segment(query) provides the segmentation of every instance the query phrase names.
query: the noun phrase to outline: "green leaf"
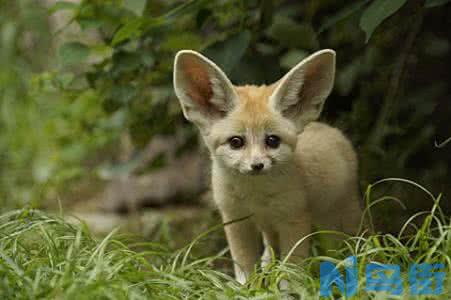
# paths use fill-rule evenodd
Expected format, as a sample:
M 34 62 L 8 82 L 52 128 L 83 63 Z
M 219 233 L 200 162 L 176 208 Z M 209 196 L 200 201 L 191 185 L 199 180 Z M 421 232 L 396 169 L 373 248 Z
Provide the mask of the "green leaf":
M 314 50 L 318 48 L 319 44 L 317 39 L 316 34 L 312 27 L 309 23 L 298 23 L 289 18 L 284 16 L 279 15 L 274 18 L 273 23 L 266 32 L 267 35 L 273 39 L 279 42 L 282 46 L 290 48 L 299 48 L 303 49 Z
M 362 30 L 366 33 L 366 42 L 368 42 L 374 31 L 384 20 L 392 15 L 402 7 L 408 0 L 374 0 L 363 13 L 360 20 L 360 26 Z
M 165 40 L 161 43 L 161 49 L 169 51 L 175 51 L 183 49 L 191 49 L 195 50 L 200 49 L 203 41 L 203 38 L 197 34 L 193 32 L 177 32 L 168 36 L 167 36 Z
M 90 52 L 89 48 L 85 45 L 81 43 L 77 42 L 69 42 L 62 45 L 58 50 L 58 54 L 60 62 L 63 66 L 76 64 L 82 62 L 89 56 Z
M 290 50 L 284 55 L 280 58 L 280 66 L 286 69 L 290 69 L 296 65 L 300 62 L 305 58 L 307 57 L 308 53 L 307 51 L 301 50 Z
M 52 14 L 58 11 L 63 10 L 73 10 L 77 9 L 79 5 L 77 3 L 66 1 L 59 1 L 49 8 L 49 13 Z
M 345 66 L 341 68 L 340 72 L 338 72 L 336 79 L 336 89 L 341 96 L 348 96 L 355 85 L 356 81 L 358 77 L 362 71 L 362 58 L 355 58 L 352 62 Z
M 63 89 L 67 88 L 73 82 L 75 75 L 72 73 L 61 73 L 56 79 L 57 81 Z
M 80 26 L 80 27 L 82 30 L 83 31 L 90 29 L 94 29 L 99 28 L 105 24 L 105 22 L 101 19 L 95 19 L 81 18 L 77 18 L 77 21 Z
M 112 47 L 106 45 L 100 44 L 93 47 L 92 46 L 90 50 L 91 60 L 89 61 L 98 63 L 102 61 L 111 57 L 112 57 L 114 51 Z
M 142 16 L 142 15 L 147 3 L 147 0 L 124 0 L 123 3 L 123 7 L 131 11 L 137 15 L 138 16 Z
M 182 4 L 171 10 L 167 13 L 157 18 L 165 19 L 163 20 L 167 22 L 174 21 L 179 17 L 183 15 L 194 13 L 196 12 L 204 6 L 209 1 L 205 0 L 190 0 L 192 1 L 187 1 L 183 4 Z
M 210 58 L 218 64 L 222 69 L 225 73 L 230 73 L 245 53 L 250 43 L 251 39 L 251 33 L 246 30 L 238 34 L 232 36 L 226 40 L 221 42 L 216 43 L 211 46 L 204 51 L 206 56 Z
M 128 39 L 132 37 L 138 37 L 142 32 L 142 26 L 143 22 L 141 18 L 136 18 L 122 26 L 115 34 L 112 41 L 112 46 L 114 46 L 123 41 Z
M 122 104 L 126 104 L 130 102 L 136 96 L 138 92 L 136 88 L 130 85 L 123 84 L 119 84 L 112 87 L 110 93 L 111 98 L 117 103 Z
M 322 24 L 318 30 L 318 33 L 321 33 L 328 29 L 337 23 L 345 19 L 353 14 L 358 11 L 370 1 L 368 0 L 362 0 L 364 1 L 359 1 L 351 4 L 338 11 L 336 14 L 329 18 Z
M 445 4 L 446 4 L 451 1 L 451 0 L 426 0 L 424 6 L 428 8 L 434 7 L 441 6 Z
M 125 73 L 134 71 L 141 67 L 142 67 L 143 63 L 140 51 L 138 52 L 116 51 L 113 57 L 113 66 L 111 70 L 111 74 L 115 76 Z
M 260 6 L 260 24 L 261 28 L 265 28 L 269 26 L 272 22 L 274 10 L 274 1 L 272 0 L 262 0 Z
M 424 52 L 429 55 L 432 56 L 438 57 L 445 56 L 449 53 L 451 48 L 451 44 L 449 40 L 445 38 L 443 38 L 436 36 L 432 35 L 425 38 L 425 41 L 423 45 L 424 49 Z
M 180 5 L 166 13 L 160 16 L 153 18 L 137 18 L 132 20 L 121 27 L 115 34 L 112 41 L 112 46 L 114 46 L 121 42 L 130 38 L 135 38 L 140 36 L 143 32 L 151 29 L 155 29 L 170 23 L 177 20 L 180 16 L 196 12 L 208 1 L 205 0 L 192 0 Z

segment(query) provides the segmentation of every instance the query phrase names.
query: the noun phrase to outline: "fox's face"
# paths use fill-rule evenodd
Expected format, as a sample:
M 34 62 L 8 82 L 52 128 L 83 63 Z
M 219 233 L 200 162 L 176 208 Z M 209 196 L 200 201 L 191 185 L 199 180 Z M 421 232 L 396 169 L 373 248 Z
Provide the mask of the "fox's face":
M 174 85 L 176 94 L 180 101 L 185 117 L 197 125 L 211 153 L 213 159 L 224 167 L 242 174 L 256 175 L 279 171 L 283 172 L 283 165 L 292 163 L 298 135 L 308 123 L 318 118 L 324 103 L 333 86 L 335 67 L 335 53 L 331 50 L 319 51 L 301 62 L 276 83 L 268 86 L 247 86 L 235 87 L 221 70 L 212 62 L 200 54 L 189 50 L 179 51 L 175 59 L 174 74 Z
M 297 134 L 297 129 L 294 124 L 268 105 L 269 99 L 275 86 L 266 86 L 256 87 L 246 86 L 234 88 L 238 98 L 236 107 L 227 114 L 223 118 L 212 124 L 204 135 L 204 139 L 210 150 L 214 159 L 225 166 L 238 171 L 243 174 L 253 175 L 266 173 L 275 167 L 291 161 L 292 154 L 296 146 Z

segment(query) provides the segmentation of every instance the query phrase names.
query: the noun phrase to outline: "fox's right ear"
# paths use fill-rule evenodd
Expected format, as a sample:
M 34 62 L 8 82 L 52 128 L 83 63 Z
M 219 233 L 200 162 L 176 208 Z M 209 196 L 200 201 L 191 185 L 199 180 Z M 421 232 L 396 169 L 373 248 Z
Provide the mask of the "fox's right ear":
M 231 82 L 220 68 L 211 61 L 197 52 L 189 50 L 182 50 L 177 53 L 174 64 L 174 86 L 175 92 L 181 104 L 184 115 L 186 118 L 194 123 L 202 130 L 206 129 L 215 121 L 225 116 L 235 105 L 237 101 L 237 95 Z
M 329 49 L 325 49 L 317 52 L 309 56 L 289 71 L 277 84 L 277 86 L 270 98 L 270 104 L 284 116 L 292 120 L 299 129 L 303 128 L 306 124 L 317 119 L 320 114 L 326 99 L 331 92 L 334 84 L 335 66 L 335 52 Z

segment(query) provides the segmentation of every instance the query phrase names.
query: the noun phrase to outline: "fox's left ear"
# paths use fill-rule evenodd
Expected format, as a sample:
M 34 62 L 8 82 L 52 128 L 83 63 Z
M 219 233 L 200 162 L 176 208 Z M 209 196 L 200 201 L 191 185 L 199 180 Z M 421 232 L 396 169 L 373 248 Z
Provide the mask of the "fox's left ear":
M 189 50 L 182 50 L 177 53 L 174 63 L 174 89 L 182 107 L 183 112 L 186 118 L 197 125 L 201 131 L 208 131 L 212 124 L 222 118 L 235 107 L 238 97 L 232 84 L 223 71 L 215 64 L 207 58 L 199 53 Z
M 308 123 L 317 119 L 322 111 L 323 105 L 326 99 L 329 95 L 333 87 L 335 70 L 335 51 L 328 49 L 316 52 L 302 61 L 292 69 L 277 83 L 274 91 L 270 98 L 270 104 L 284 116 L 294 121 L 298 128 L 301 128 Z

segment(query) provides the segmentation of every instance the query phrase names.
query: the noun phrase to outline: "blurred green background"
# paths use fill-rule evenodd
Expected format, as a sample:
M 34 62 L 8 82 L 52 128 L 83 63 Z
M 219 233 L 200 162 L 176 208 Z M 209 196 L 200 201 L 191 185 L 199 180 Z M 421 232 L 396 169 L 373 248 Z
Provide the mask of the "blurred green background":
M 416 181 L 437 194 L 451 195 L 451 145 L 438 145 L 451 136 L 451 83 L 451 4 L 445 0 L 278 1 L 274 0 L 248 1 L 239 0 L 223 1 L 93 0 L 75 1 L 1 0 L 0 7 L 0 207 L 3 211 L 27 205 L 52 209 L 81 202 L 84 206 L 115 179 L 154 173 L 165 169 L 170 161 L 164 151 L 151 159 L 144 159 L 154 138 L 177 139 L 175 157 L 200 148 L 195 128 L 184 120 L 172 88 L 172 64 L 175 53 L 182 49 L 193 49 L 202 52 L 221 66 L 235 84 L 253 84 L 272 83 L 310 53 L 323 48 L 331 48 L 337 51 L 337 76 L 334 90 L 327 102 L 321 119 L 340 128 L 351 138 L 359 153 L 362 192 L 372 182 L 382 178 L 399 177 Z M 377 208 L 382 217 L 391 220 L 394 214 L 407 215 L 432 205 L 413 190 L 394 185 L 386 187 L 405 202 L 405 211 L 396 203 L 385 203 Z M 451 205 L 442 200 L 442 207 L 449 212 Z M 197 192 L 191 198 L 200 197 Z

